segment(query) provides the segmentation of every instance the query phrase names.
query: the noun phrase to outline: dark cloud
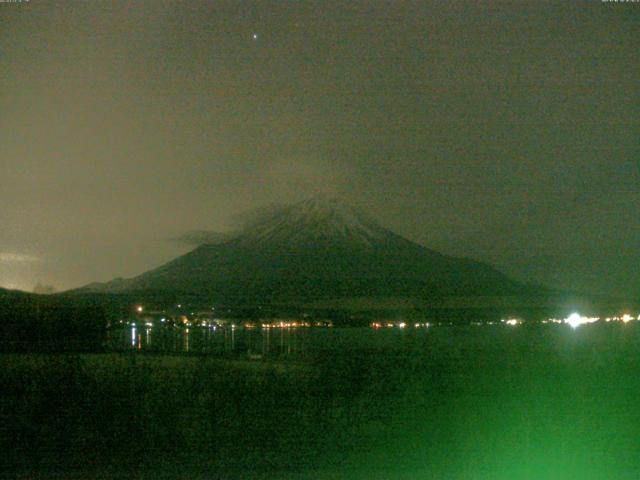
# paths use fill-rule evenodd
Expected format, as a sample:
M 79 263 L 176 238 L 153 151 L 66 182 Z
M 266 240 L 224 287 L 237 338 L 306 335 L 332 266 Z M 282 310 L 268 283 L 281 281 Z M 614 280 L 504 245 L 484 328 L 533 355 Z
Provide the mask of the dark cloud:
M 233 216 L 231 220 L 234 230 L 232 231 L 239 233 L 246 229 L 250 229 L 253 225 L 267 221 L 272 217 L 283 211 L 281 210 L 286 207 L 286 204 L 269 203 L 270 204 L 250 209 Z

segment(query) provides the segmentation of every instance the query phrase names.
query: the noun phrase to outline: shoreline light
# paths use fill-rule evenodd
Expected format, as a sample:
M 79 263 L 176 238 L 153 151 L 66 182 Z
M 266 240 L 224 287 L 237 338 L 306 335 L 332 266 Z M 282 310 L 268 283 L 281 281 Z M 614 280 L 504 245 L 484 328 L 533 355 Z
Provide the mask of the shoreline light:
M 578 313 L 573 313 L 563 321 L 574 329 L 582 325 L 586 324 L 593 323 L 599 320 L 599 317 L 590 317 L 582 316 Z

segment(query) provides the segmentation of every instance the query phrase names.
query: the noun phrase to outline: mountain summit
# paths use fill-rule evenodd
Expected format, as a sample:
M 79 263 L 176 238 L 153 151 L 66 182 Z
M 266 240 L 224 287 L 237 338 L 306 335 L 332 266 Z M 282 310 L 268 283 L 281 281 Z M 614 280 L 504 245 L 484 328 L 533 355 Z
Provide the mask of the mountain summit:
M 410 241 L 381 226 L 362 212 L 336 200 L 316 197 L 293 205 L 277 209 L 256 219 L 225 241 L 201 245 L 194 250 L 158 268 L 131 279 L 89 286 L 90 290 L 121 292 L 149 292 L 186 293 L 205 296 L 216 301 L 240 302 L 305 301 L 316 299 L 364 297 L 407 297 L 418 298 L 445 295 L 502 295 L 516 293 L 523 287 L 486 264 L 466 259 L 447 256 Z
M 405 241 L 390 231 L 382 227 L 362 212 L 333 198 L 314 197 L 308 200 L 276 210 L 249 223 L 236 237 L 237 242 L 242 245 L 264 246 L 268 245 L 289 248 L 295 246 L 328 246 L 372 247 L 376 245 Z

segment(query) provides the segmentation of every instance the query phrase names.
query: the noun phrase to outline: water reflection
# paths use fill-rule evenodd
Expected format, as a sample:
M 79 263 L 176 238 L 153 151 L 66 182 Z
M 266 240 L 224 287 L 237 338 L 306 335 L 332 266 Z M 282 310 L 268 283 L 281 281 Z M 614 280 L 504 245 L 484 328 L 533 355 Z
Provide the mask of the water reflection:
M 480 328 L 473 322 L 466 326 L 422 324 L 403 327 L 379 323 L 367 328 L 330 328 L 310 326 L 296 327 L 230 325 L 173 325 L 166 323 L 141 326 L 135 323 L 122 323 L 108 330 L 107 349 L 115 351 L 135 350 L 171 353 L 188 353 L 227 356 L 257 360 L 268 359 L 313 357 L 333 349 L 337 352 L 361 350 L 388 352 L 395 349 L 404 351 L 429 352 L 444 345 L 448 348 L 454 344 L 459 351 L 479 350 L 484 351 L 509 342 L 510 348 L 520 343 L 529 348 L 572 350 L 577 344 L 599 336 L 613 342 L 622 338 L 640 344 L 640 322 L 608 321 L 594 323 L 577 331 L 555 323 L 541 322 L 537 324 L 517 323 L 488 323 L 486 328 Z
M 142 328 L 131 325 L 110 329 L 108 333 L 107 348 L 114 350 L 134 350 L 164 352 L 208 354 L 223 354 L 246 355 L 253 359 L 299 356 L 305 353 L 308 338 L 312 330 L 327 330 L 318 328 L 241 328 L 233 326 L 198 326 L 184 327 L 160 325 Z

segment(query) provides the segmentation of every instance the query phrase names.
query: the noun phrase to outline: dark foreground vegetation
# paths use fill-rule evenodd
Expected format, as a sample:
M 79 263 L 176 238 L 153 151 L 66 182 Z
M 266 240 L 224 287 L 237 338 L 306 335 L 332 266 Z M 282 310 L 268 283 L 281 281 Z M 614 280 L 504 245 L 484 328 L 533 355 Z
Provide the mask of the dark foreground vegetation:
M 98 352 L 103 349 L 105 340 L 108 310 L 103 299 L 97 296 L 34 295 L 21 292 L 11 292 L 0 289 L 0 352 Z
M 360 363 L 350 361 L 337 371 L 327 362 L 318 370 L 306 365 L 251 363 L 196 357 L 176 357 L 106 354 L 102 355 L 3 355 L 0 375 L 2 428 L 2 465 L 5 471 L 46 474 L 78 472 L 87 475 L 105 470 L 124 473 L 150 471 L 171 477 L 204 472 L 229 475 L 241 473 L 306 470 L 321 464 L 326 455 L 353 442 L 351 436 L 382 393 L 396 395 L 391 384 L 376 383 L 364 387 Z M 362 393 L 376 384 L 385 391 Z
M 5 354 L 0 357 L 0 465 L 6 478 L 206 478 L 411 479 L 637 479 L 640 473 L 640 407 L 640 333 L 637 325 L 594 325 L 572 330 L 565 325 L 542 327 L 453 327 L 422 333 L 393 333 L 387 344 L 359 342 L 347 350 L 340 342 L 317 349 L 302 363 L 245 362 L 198 357 L 155 356 L 138 354 Z

